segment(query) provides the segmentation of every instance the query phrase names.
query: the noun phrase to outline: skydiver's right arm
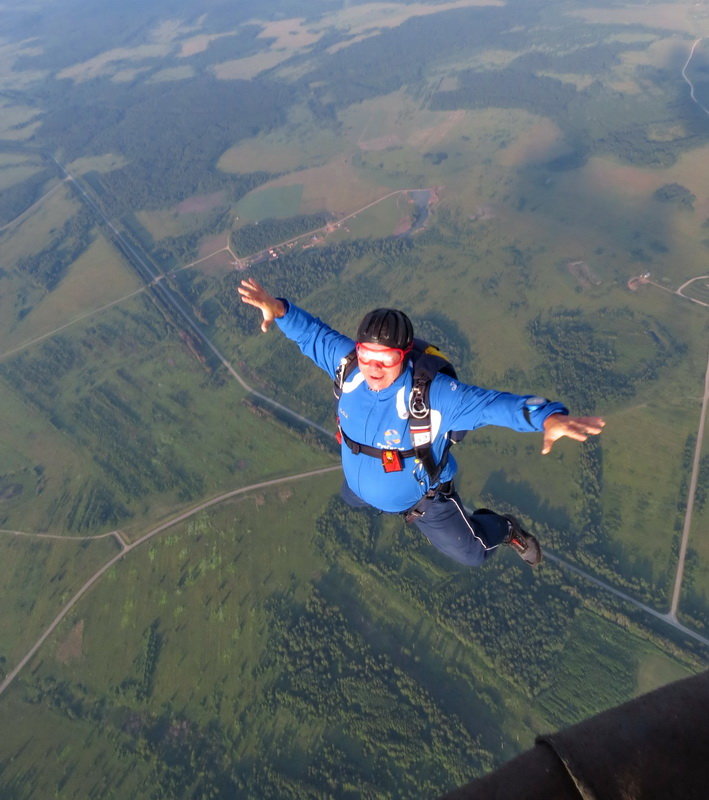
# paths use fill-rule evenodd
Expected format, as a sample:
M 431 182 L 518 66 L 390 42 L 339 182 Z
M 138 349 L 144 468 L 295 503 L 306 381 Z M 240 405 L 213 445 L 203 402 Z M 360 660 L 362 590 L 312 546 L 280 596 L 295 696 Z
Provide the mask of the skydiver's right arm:
M 334 379 L 336 370 L 341 360 L 354 349 L 354 342 L 347 337 L 333 330 L 320 320 L 286 300 L 272 296 L 251 278 L 242 282 L 238 289 L 243 301 L 259 308 L 262 312 L 264 319 L 261 327 L 264 332 L 268 330 L 274 320 L 285 335 L 297 344 L 301 351 Z
M 243 302 L 259 308 L 263 316 L 263 321 L 261 325 L 262 332 L 266 333 L 272 324 L 274 320 L 284 316 L 286 311 L 285 305 L 281 299 L 274 297 L 252 278 L 241 281 L 241 285 L 237 289 Z

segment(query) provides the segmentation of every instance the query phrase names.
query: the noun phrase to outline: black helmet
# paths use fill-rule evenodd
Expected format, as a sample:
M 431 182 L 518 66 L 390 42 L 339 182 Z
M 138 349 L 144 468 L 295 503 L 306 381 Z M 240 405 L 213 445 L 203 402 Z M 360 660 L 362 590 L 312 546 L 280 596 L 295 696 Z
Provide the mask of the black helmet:
M 357 331 L 357 342 L 378 344 L 404 350 L 410 347 L 413 341 L 413 326 L 407 315 L 401 311 L 394 309 L 382 308 L 371 311 L 362 319 Z

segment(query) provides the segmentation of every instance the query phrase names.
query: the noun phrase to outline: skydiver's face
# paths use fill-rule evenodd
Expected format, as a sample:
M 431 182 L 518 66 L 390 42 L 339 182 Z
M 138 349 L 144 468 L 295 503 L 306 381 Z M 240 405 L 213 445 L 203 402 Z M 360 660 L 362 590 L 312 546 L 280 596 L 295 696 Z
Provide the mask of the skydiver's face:
M 393 384 L 402 372 L 404 363 L 405 351 L 397 350 L 382 345 L 366 343 L 357 345 L 357 354 L 358 366 L 369 389 L 375 391 L 380 391 L 387 388 Z

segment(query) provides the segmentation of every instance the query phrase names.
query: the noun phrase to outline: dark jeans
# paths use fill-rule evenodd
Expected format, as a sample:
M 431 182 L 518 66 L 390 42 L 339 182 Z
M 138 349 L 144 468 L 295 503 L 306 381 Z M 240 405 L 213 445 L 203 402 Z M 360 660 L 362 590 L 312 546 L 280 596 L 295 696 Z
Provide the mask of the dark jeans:
M 509 528 L 507 520 L 502 516 L 487 510 L 476 511 L 471 514 L 465 511 L 463 504 L 457 492 L 454 490 L 449 494 L 438 493 L 431 498 L 426 498 L 415 507 L 424 513 L 411 521 L 438 550 L 459 563 L 469 566 L 479 566 L 492 555 L 508 533 Z M 371 507 L 353 492 L 346 483 L 343 483 L 340 494 L 344 501 L 354 508 Z

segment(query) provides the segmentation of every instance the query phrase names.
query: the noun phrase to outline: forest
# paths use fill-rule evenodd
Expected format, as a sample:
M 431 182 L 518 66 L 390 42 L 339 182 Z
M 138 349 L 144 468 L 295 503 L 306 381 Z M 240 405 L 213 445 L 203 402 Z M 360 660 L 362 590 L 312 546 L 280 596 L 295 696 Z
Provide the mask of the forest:
M 301 215 L 284 219 L 266 219 L 240 227 L 232 235 L 232 245 L 239 256 L 246 256 L 309 232 L 322 228 L 331 219 L 331 215 L 324 213 L 317 214 Z
M 316 288 L 343 271 L 348 264 L 355 260 L 367 257 L 386 263 L 394 263 L 414 247 L 411 240 L 389 238 L 372 240 L 364 239 L 290 252 L 279 258 L 278 291 L 295 302 L 313 292 Z M 242 276 L 235 271 L 224 279 L 223 290 L 219 292 L 219 301 L 223 306 L 230 323 L 235 325 L 242 332 L 252 331 L 255 327 L 254 316 L 240 300 L 235 290 Z M 272 271 L 268 265 L 253 265 L 250 274 L 257 280 L 265 280 Z M 342 309 L 351 307 L 344 294 L 341 298 Z
M 120 153 L 129 161 L 128 165 L 102 176 L 113 214 L 120 215 L 128 210 L 163 208 L 177 203 L 192 195 L 225 189 L 236 199 L 254 187 L 253 179 L 227 175 L 216 170 L 216 162 L 226 149 L 240 139 L 266 132 L 284 122 L 286 111 L 296 100 L 289 86 L 264 80 L 223 82 L 206 75 L 183 85 L 126 87 L 109 83 L 98 95 L 90 85 L 63 86 L 36 98 L 48 107 L 36 138 L 52 152 L 60 142 L 64 162 L 83 156 L 109 152 Z
M 551 117 L 566 134 L 574 149 L 573 154 L 548 165 L 551 169 L 572 169 L 581 166 L 589 156 L 595 154 L 614 155 L 626 162 L 640 166 L 669 166 L 675 162 L 680 153 L 709 141 L 709 134 L 698 124 L 689 124 L 687 134 L 668 141 L 659 141 L 648 136 L 648 125 L 654 121 L 648 114 L 647 104 L 607 88 L 596 82 L 579 91 L 572 85 L 555 78 L 521 69 L 515 60 L 509 67 L 499 70 L 468 70 L 460 74 L 460 88 L 438 92 L 432 97 L 431 108 L 437 110 L 449 110 L 469 108 L 517 108 Z M 595 108 L 604 108 L 603 122 L 599 125 Z M 664 113 L 659 107 L 656 112 L 659 116 Z
M 666 184 L 658 188 L 654 193 L 654 197 L 661 202 L 669 203 L 673 203 L 684 209 L 693 210 L 696 199 L 695 195 L 685 187 L 677 183 Z
M 658 325 L 641 319 L 640 315 L 628 309 L 605 310 L 603 327 L 593 323 L 577 310 L 561 309 L 536 316 L 527 327 L 533 343 L 544 357 L 543 380 L 550 379 L 559 395 L 584 414 L 596 413 L 601 406 L 622 400 L 634 394 L 637 384 L 655 379 L 660 369 L 674 357 L 682 355 L 686 348 L 682 343 L 677 342 L 663 329 L 661 337 L 652 329 Z M 618 324 L 624 326 L 630 319 L 634 328 L 645 330 L 647 357 L 641 361 L 637 360 L 630 370 L 620 359 L 618 347 L 622 346 L 622 339 L 618 332 Z

